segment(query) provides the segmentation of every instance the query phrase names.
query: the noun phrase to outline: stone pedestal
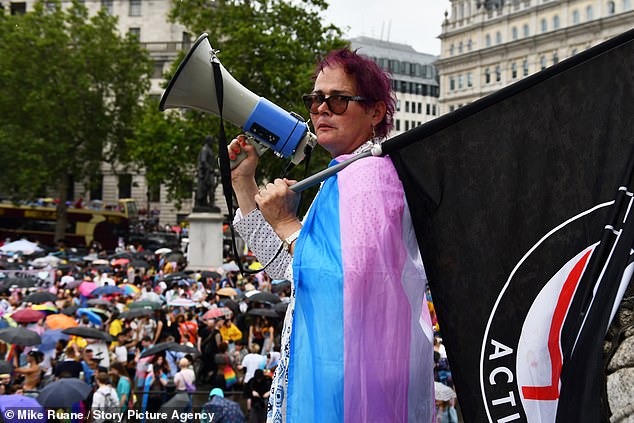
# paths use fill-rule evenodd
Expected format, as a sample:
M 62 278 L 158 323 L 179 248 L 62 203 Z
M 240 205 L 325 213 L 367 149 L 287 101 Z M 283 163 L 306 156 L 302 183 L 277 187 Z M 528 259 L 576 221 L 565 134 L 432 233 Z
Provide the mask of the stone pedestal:
M 223 261 L 223 215 L 218 212 L 200 212 L 194 211 L 188 217 L 189 225 L 188 269 L 195 270 L 207 270 L 212 267 L 218 267 L 222 265 Z

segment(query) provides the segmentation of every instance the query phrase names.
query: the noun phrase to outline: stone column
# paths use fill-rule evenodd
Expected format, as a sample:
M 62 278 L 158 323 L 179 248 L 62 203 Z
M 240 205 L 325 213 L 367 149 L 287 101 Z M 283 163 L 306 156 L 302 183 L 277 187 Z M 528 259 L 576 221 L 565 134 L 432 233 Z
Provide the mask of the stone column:
M 193 211 L 188 217 L 189 225 L 188 267 L 188 269 L 195 270 L 206 270 L 221 266 L 223 262 L 223 215 L 219 212 L 212 211 L 206 212 Z

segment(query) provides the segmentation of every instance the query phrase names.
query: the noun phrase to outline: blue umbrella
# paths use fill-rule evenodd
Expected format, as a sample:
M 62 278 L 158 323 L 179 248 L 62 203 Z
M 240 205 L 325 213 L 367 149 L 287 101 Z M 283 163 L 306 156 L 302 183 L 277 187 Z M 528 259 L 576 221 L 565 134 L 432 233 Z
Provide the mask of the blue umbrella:
M 100 326 L 102 323 L 102 321 L 99 315 L 93 311 L 89 309 L 85 308 L 79 308 L 77 311 L 77 315 L 80 316 L 87 316 L 90 322 L 96 325 Z
M 12 395 L 0 395 L 0 409 L 4 418 L 4 422 L 10 423 L 27 422 L 31 423 L 41 422 L 43 423 L 47 421 L 46 413 L 38 401 L 34 398 L 16 394 Z
M 9 322 L 5 319 L 4 318 L 0 318 L 0 329 L 6 328 L 11 326 L 10 325 Z
M 112 285 L 105 285 L 100 287 L 99 287 L 90 292 L 90 296 L 109 295 L 118 294 L 122 295 L 125 294 L 124 290 L 116 286 Z
M 45 352 L 52 351 L 55 347 L 57 343 L 60 339 L 69 339 L 69 335 L 62 333 L 62 329 L 57 329 L 53 330 L 47 330 L 41 335 L 42 341 L 38 348 L 40 351 Z

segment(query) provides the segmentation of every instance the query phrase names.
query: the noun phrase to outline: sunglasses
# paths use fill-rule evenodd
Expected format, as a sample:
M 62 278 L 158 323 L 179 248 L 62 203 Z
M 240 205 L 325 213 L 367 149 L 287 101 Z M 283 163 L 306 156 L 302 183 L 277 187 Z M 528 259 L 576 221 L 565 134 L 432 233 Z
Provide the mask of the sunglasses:
M 306 107 L 311 114 L 318 114 L 318 108 L 325 102 L 332 113 L 338 115 L 345 113 L 346 110 L 350 101 L 354 101 L 363 102 L 368 100 L 366 98 L 359 96 L 337 95 L 331 95 L 327 97 L 322 94 L 305 94 L 302 98 Z

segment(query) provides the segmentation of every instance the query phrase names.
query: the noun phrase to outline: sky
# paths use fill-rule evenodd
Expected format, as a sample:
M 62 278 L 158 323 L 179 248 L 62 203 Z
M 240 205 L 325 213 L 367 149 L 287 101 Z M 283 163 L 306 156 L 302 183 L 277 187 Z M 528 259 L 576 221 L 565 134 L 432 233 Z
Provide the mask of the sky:
M 440 40 L 436 38 L 440 33 L 445 10 L 450 13 L 450 0 L 327 0 L 330 5 L 324 15 L 326 22 L 334 24 L 343 30 L 345 39 L 360 36 L 366 36 L 410 45 L 419 52 L 440 55 Z

